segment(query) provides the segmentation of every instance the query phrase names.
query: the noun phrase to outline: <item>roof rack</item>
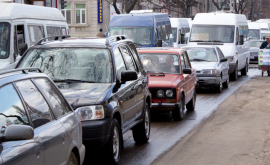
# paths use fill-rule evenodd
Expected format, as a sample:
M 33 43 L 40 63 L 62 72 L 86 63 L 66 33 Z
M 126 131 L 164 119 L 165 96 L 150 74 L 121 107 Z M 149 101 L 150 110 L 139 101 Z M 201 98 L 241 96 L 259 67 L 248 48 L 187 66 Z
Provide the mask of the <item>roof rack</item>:
M 70 35 L 64 35 L 60 36 L 52 36 L 40 39 L 34 46 L 39 45 L 43 42 L 42 41 L 46 40 L 47 39 L 54 38 L 54 40 L 60 40 L 71 37 Z
M 113 36 L 106 38 L 106 45 L 110 45 L 108 44 L 119 41 L 128 39 L 126 35 L 116 35 L 114 36 Z
M 18 69 L 13 69 L 1 72 L 0 71 L 0 75 L 1 75 L 14 72 L 21 71 L 23 71 L 21 72 L 25 74 L 29 73 L 25 70 L 38 70 L 40 74 L 41 72 L 42 74 L 42 70 L 39 68 L 20 68 Z

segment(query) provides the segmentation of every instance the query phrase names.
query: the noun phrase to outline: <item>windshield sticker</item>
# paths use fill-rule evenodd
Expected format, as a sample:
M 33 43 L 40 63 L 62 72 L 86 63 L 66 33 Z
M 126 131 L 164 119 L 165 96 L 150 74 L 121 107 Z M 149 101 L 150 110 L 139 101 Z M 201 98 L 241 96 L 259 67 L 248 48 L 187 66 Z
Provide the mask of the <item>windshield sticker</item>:
M 66 35 L 66 30 L 64 29 L 62 29 L 62 35 Z
M 199 40 L 208 41 L 209 39 L 209 34 L 207 33 L 202 33 L 200 34 L 192 34 L 191 39 L 194 40 Z

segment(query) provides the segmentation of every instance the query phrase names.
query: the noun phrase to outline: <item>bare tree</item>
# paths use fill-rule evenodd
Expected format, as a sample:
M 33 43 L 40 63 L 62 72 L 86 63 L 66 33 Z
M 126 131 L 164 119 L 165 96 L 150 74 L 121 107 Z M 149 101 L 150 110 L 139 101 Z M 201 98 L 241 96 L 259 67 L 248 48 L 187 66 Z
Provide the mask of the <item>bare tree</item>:
M 237 0 L 234 0 L 234 7 L 235 13 L 239 14 L 243 14 L 244 11 L 247 5 L 247 1 L 249 0 L 238 0 L 238 2 L 237 4 Z
M 219 2 L 216 1 L 218 0 L 212 0 L 212 2 L 214 5 L 215 7 L 216 5 L 217 10 L 222 10 L 222 6 L 224 6 L 227 2 L 229 0 L 224 0 L 219 6 Z
M 171 3 L 169 3 L 168 4 L 168 0 L 165 1 L 165 2 L 167 1 L 166 6 L 170 6 L 168 8 L 171 6 L 173 6 L 177 8 L 178 8 L 182 9 L 179 11 L 183 16 L 183 17 L 187 18 L 192 16 L 190 14 L 191 12 L 191 8 L 197 4 L 198 3 L 197 0 L 175 0 L 169 1 Z
M 130 13 L 130 11 L 134 9 L 135 6 L 138 1 L 139 0 L 133 0 L 131 5 L 126 11 L 126 13 Z M 113 3 L 112 4 L 117 14 L 121 14 L 121 13 L 116 4 L 117 2 L 117 0 L 113 0 Z M 124 4 L 124 1 L 123 2 Z

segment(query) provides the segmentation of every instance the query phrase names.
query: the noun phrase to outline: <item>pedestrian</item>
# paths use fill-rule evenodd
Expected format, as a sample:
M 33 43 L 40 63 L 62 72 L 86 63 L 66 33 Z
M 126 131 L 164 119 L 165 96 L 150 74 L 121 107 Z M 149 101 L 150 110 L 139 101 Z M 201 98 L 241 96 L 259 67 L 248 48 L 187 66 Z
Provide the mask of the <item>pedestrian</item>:
M 261 44 L 260 49 L 270 49 L 270 43 L 269 45 L 270 41 L 270 36 L 268 35 L 265 36 L 266 40 L 266 41 L 262 43 L 262 46 Z
M 100 28 L 99 33 L 98 32 L 96 36 L 99 37 L 106 37 L 104 33 L 102 32 L 102 28 Z

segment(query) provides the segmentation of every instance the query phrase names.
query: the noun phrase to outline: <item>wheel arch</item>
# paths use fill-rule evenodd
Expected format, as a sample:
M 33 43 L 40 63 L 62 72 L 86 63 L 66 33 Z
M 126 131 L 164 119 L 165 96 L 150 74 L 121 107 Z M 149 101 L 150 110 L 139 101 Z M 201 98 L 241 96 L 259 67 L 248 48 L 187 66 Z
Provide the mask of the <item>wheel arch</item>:
M 77 159 L 79 165 L 81 164 L 80 156 L 79 151 L 77 147 L 74 147 L 71 152 L 73 152 L 75 155 Z

